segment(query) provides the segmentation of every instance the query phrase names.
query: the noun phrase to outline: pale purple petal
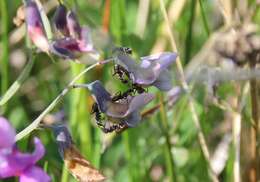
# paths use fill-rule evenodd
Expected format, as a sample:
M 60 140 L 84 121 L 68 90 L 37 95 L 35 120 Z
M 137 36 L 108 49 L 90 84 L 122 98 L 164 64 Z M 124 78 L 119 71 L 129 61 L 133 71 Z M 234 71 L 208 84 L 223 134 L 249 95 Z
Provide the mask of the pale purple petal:
M 77 39 L 80 37 L 81 29 L 81 28 L 78 21 L 76 16 L 74 12 L 70 11 L 67 14 L 67 26 L 69 30 L 70 36 L 74 38 L 78 38 Z
M 118 63 L 119 64 L 123 66 L 124 68 L 130 72 L 133 72 L 131 73 L 135 72 L 138 67 L 138 66 L 135 61 L 134 59 L 127 54 L 124 53 L 120 51 L 116 51 L 116 60 Z
M 153 85 L 159 89 L 163 91 L 169 91 L 172 87 L 173 86 L 172 83 L 172 79 L 171 75 L 168 70 L 163 70 L 165 71 L 162 71 L 157 79 L 152 85 Z
M 50 182 L 51 180 L 51 179 L 48 175 L 48 174 L 44 172 L 41 168 L 34 166 L 30 168 L 29 168 L 22 173 L 20 177 L 20 182 Z
M 86 87 L 90 90 L 94 97 L 98 105 L 101 112 L 106 112 L 107 108 L 107 102 L 111 100 L 111 96 L 109 92 L 103 87 L 102 83 L 98 80 L 95 81 L 89 84 L 86 84 Z
M 41 17 L 37 4 L 32 0 L 27 0 L 25 4 L 26 20 L 29 36 L 34 44 L 40 49 L 43 51 L 48 52 L 49 48 L 49 45 L 45 32 Z
M 89 28 L 87 27 L 83 27 L 82 29 L 81 27 L 80 36 L 79 43 L 79 47 L 82 52 L 93 52 L 95 51 L 93 45 L 92 39 L 91 36 L 91 32 Z
M 168 104 L 170 106 L 171 106 L 179 99 L 182 92 L 182 91 L 181 87 L 177 86 L 174 87 L 170 90 L 167 92 Z
M 141 116 L 139 112 L 140 111 L 136 111 L 132 113 L 127 117 L 126 117 L 124 121 L 127 125 L 129 127 L 135 127 L 141 120 Z
M 124 115 L 126 116 L 135 111 L 138 111 L 139 110 L 150 102 L 155 98 L 154 94 L 148 93 L 141 93 L 143 94 L 138 95 L 133 98 L 129 104 L 129 107 L 127 113 Z
M 163 70 L 167 68 L 176 61 L 176 59 L 178 55 L 176 53 L 170 52 L 164 52 L 166 53 L 162 53 L 159 57 L 157 62 L 160 64 L 162 70 Z
M 10 124 L 4 117 L 0 117 L 0 131 L 1 135 L 0 140 L 0 150 L 4 148 L 10 148 L 14 145 L 15 141 L 15 131 L 14 129 Z

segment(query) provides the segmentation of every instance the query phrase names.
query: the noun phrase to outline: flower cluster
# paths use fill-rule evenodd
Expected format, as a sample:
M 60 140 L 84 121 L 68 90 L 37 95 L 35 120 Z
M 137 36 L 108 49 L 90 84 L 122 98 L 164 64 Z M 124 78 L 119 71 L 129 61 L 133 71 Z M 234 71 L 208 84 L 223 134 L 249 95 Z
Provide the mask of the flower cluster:
M 34 44 L 41 50 L 45 52 L 52 53 L 65 59 L 74 59 L 78 57 L 83 53 L 97 53 L 95 50 L 92 42 L 89 28 L 85 26 L 81 27 L 74 12 L 70 11 L 63 5 L 59 5 L 56 10 L 53 20 L 54 20 L 53 24 L 55 25 L 55 29 L 63 35 L 57 39 L 53 41 L 49 41 L 46 35 L 42 19 L 39 8 L 37 4 L 34 0 L 26 0 L 25 3 L 26 19 L 28 32 L 29 36 Z
M 23 153 L 19 151 L 15 144 L 15 131 L 6 119 L 0 116 L 0 131 L 1 135 L 0 140 L 0 179 L 8 178 L 14 176 L 19 176 L 21 182 L 39 182 L 37 181 L 45 182 L 49 182 L 50 178 L 43 170 L 35 165 L 38 160 L 42 158 L 45 152 L 44 147 L 41 142 L 38 138 L 34 138 L 35 149 L 33 153 Z

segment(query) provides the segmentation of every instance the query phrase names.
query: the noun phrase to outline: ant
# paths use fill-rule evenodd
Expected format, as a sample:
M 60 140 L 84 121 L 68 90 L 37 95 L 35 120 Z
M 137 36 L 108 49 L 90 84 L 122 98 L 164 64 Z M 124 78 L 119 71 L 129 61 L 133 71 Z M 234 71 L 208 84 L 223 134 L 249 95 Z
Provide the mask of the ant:
M 132 53 L 132 49 L 128 47 L 117 47 L 115 48 L 114 48 L 113 52 L 119 51 L 123 53 L 131 55 Z
M 98 104 L 96 103 L 95 102 L 92 106 L 91 114 L 95 114 L 95 118 L 97 126 L 105 133 L 109 133 L 115 131 L 119 131 L 125 127 L 125 124 L 122 122 L 121 122 L 117 124 L 107 125 L 107 122 L 105 122 L 105 123 L 101 121 L 101 113 L 98 107 Z
M 129 72 L 122 66 L 118 64 L 115 64 L 114 67 L 114 71 L 113 76 L 117 75 L 120 81 L 125 84 L 128 83 L 129 78 L 130 78 Z M 128 78 L 123 78 L 126 76 Z

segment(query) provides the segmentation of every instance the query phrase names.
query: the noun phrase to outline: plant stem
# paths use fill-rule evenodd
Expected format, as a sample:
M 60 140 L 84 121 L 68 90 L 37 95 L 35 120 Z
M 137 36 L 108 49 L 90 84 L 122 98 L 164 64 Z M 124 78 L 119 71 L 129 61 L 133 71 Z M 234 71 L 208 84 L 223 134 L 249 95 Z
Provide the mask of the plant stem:
M 169 128 L 166 113 L 165 108 L 163 102 L 163 98 L 161 94 L 160 97 L 160 111 L 161 121 L 162 123 L 164 136 L 166 141 L 165 144 L 165 153 L 167 168 L 168 173 L 171 182 L 176 181 L 177 181 L 176 176 L 174 175 L 176 171 L 175 172 L 174 165 L 174 161 L 171 150 L 170 135 L 169 137 L 168 128 Z
M 259 97 L 260 94 L 258 88 L 258 84 L 256 79 L 252 79 L 250 82 L 251 102 L 252 122 L 252 124 L 250 128 L 250 158 L 251 162 L 250 162 L 252 166 L 250 168 L 249 177 L 249 181 L 251 182 L 255 182 L 259 180 L 259 175 L 257 171 L 259 171 L 259 165 L 258 167 L 259 161 L 259 156 L 257 155 L 258 149 L 258 147 L 257 142 L 259 137 L 258 135 L 258 131 L 260 120 L 260 100 L 259 102 L 260 96 Z M 257 63 L 253 63 L 249 66 L 253 69 L 255 68 L 256 64 Z
M 39 124 L 46 115 L 47 114 L 60 102 L 63 98 L 72 88 L 73 84 L 79 79 L 86 73 L 97 66 L 104 64 L 105 64 L 111 61 L 111 59 L 97 63 L 90 66 L 85 69 L 74 78 L 67 86 L 52 102 L 35 120 L 28 126 L 23 130 L 16 135 L 15 140 L 17 141 L 28 135 L 31 132 L 38 127 Z
M 30 72 L 32 68 L 35 61 L 35 56 L 30 56 L 30 58 L 27 64 L 23 70 L 22 72 L 17 79 L 5 93 L 1 99 L 0 102 L 0 106 L 2 106 L 7 103 L 10 98 L 18 91 L 22 84 L 29 75 Z
M 184 77 L 184 73 L 182 65 L 179 56 L 176 61 L 177 69 L 177 70 L 179 73 L 180 77 L 180 81 L 184 90 L 186 93 L 188 97 L 188 105 L 190 109 L 192 116 L 193 121 L 198 133 L 198 141 L 199 141 L 202 152 L 209 168 L 209 174 L 212 180 L 212 181 L 216 182 L 219 181 L 210 164 L 210 157 L 209 150 L 207 146 L 205 137 L 202 131 L 198 116 L 196 112 L 193 99 L 191 95 L 189 87 Z M 167 25 L 170 41 L 172 48 L 175 51 L 177 51 L 177 47 L 172 33 L 171 30 L 171 25 L 169 24 L 169 20 L 167 14 L 164 2 L 163 0 L 160 0 L 160 7 Z
M 8 88 L 8 79 L 9 81 L 8 74 L 8 62 L 9 58 L 8 41 L 8 13 L 7 2 L 9 1 L 3 0 L 0 1 L 1 9 L 1 17 L 2 37 L 2 50 L 1 69 L 2 76 L 1 77 L 1 94 L 3 95 L 6 91 Z

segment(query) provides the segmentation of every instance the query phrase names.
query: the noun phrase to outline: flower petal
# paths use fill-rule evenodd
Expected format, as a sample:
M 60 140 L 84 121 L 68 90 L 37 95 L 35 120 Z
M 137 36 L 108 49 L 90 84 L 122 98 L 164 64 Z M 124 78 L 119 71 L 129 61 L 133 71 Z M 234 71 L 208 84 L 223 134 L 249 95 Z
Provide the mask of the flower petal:
M 11 125 L 4 117 L 0 117 L 0 131 L 1 135 L 0 140 L 0 150 L 4 148 L 10 148 L 14 145 L 15 141 L 15 131 L 13 127 Z
M 74 38 L 78 39 L 80 38 L 81 28 L 78 21 L 76 16 L 74 12 L 70 11 L 67 14 L 67 18 L 66 16 L 67 22 L 67 26 L 69 30 L 70 36 Z
M 20 182 L 50 182 L 51 180 L 51 179 L 48 175 L 48 174 L 44 172 L 41 168 L 34 166 L 30 168 L 29 168 L 22 173 L 20 177 Z
M 64 158 L 64 154 L 65 150 L 69 148 L 72 144 L 72 138 L 70 133 L 68 129 L 65 125 L 59 124 L 61 125 L 54 125 L 51 127 L 54 133 L 58 147 L 59 152 L 62 158 Z
M 77 52 L 79 55 L 80 51 L 79 45 L 77 40 L 72 38 L 62 38 L 64 39 L 59 39 L 51 43 L 51 52 L 63 58 L 68 59 L 75 59 L 77 56 Z
M 111 100 L 111 96 L 109 92 L 103 87 L 102 83 L 98 80 L 95 81 L 89 84 L 86 84 L 86 87 L 90 90 L 94 97 L 98 105 L 101 112 L 105 113 L 107 109 L 108 100 L 109 101 Z
M 68 36 L 69 36 L 69 29 L 67 27 L 67 19 L 66 17 L 67 13 L 67 9 L 64 5 L 60 4 L 57 8 L 54 15 L 53 20 L 54 24 L 56 29 L 62 33 L 63 35 Z
M 141 120 L 141 116 L 139 111 L 134 111 L 136 112 L 132 112 L 124 121 L 127 125 L 129 127 L 135 127 Z
M 154 99 L 155 98 L 154 94 L 148 93 L 142 93 L 142 94 L 135 96 L 132 100 L 129 105 L 129 108 L 126 114 L 124 115 L 126 116 L 135 111 L 138 111 L 139 110 Z
M 27 0 L 25 4 L 26 4 L 25 8 L 26 14 L 26 20 L 29 36 L 34 44 L 40 49 L 45 52 L 48 52 L 49 48 L 49 44 L 45 33 L 44 28 L 39 10 L 37 4 L 32 0 Z
M 170 72 L 167 70 L 163 70 L 165 71 L 162 71 L 157 79 L 153 84 L 154 86 L 163 91 L 169 91 L 172 87 L 173 86 L 172 83 L 172 78 Z
M 93 42 L 92 43 L 91 33 L 90 29 L 87 27 L 83 27 L 82 29 L 81 27 L 80 34 L 79 46 L 81 51 L 84 52 L 90 52 L 94 51 Z
M 115 50 L 116 58 L 116 62 L 121 65 L 128 71 L 132 73 L 134 73 L 136 70 L 138 66 L 135 61 L 134 59 L 127 54 L 126 54 L 123 52 L 117 49 Z

